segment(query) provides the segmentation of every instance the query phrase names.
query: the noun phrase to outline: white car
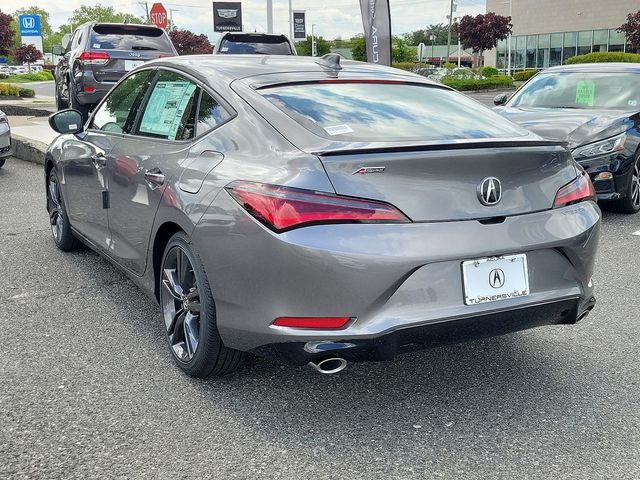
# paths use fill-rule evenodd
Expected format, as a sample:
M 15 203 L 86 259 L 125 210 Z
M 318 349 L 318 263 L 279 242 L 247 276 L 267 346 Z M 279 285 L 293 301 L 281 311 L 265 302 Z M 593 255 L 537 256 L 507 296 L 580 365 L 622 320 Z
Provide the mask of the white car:
M 10 127 L 8 121 L 7 116 L 0 109 L 0 169 L 4 164 L 7 158 L 12 154 L 11 133 Z
M 27 73 L 27 68 L 23 66 L 9 66 L 9 73 L 13 75 L 18 74 Z

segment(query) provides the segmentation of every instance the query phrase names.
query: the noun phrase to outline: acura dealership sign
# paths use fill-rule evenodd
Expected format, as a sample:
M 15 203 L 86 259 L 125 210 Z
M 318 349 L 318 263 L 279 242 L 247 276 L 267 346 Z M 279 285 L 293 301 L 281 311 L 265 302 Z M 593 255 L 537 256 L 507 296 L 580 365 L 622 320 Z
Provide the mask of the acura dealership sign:
M 242 17 L 241 2 L 213 2 L 214 32 L 242 32 Z
M 361 11 L 362 13 L 368 62 L 378 64 L 387 65 L 391 65 L 391 29 L 389 0 L 360 0 Z

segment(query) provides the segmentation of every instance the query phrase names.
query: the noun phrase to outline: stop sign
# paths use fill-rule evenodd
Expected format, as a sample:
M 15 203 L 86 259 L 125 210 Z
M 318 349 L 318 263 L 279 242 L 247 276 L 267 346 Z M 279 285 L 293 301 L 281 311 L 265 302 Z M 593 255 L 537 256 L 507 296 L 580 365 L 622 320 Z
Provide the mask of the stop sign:
M 152 6 L 149 14 L 151 23 L 155 25 L 160 28 L 165 29 L 167 28 L 167 12 L 164 6 L 160 3 L 154 3 Z

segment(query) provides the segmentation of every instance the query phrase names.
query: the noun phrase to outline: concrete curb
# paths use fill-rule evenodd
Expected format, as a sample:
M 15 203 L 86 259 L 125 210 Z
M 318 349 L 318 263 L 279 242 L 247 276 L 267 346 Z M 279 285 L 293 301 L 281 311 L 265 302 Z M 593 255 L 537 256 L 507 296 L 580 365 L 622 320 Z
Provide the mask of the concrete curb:
M 43 142 L 31 139 L 18 135 L 12 133 L 11 137 L 13 148 L 13 156 L 24 161 L 35 163 L 40 165 L 44 165 L 45 157 L 45 153 L 49 146 Z

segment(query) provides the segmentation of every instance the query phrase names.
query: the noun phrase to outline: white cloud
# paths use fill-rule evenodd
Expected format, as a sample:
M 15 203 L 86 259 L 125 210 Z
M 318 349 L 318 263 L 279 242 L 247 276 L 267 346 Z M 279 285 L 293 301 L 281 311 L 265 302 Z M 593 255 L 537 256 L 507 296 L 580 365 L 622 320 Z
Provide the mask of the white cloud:
M 340 36 L 345 39 L 362 32 L 362 24 L 358 0 L 292 0 L 294 10 L 307 10 L 308 31 L 312 23 L 316 25 L 316 33 L 328 39 Z M 433 23 L 446 23 L 449 9 L 450 0 L 391 0 L 392 29 L 394 34 L 400 34 L 425 27 Z M 72 3 L 67 1 L 49 0 L 3 0 L 1 10 L 10 13 L 19 8 L 34 4 L 50 12 L 52 27 L 56 28 L 61 24 L 66 23 L 73 10 L 82 4 L 92 5 L 113 6 L 116 10 L 141 16 L 145 16 L 145 8 L 136 1 L 116 0 L 108 0 Z M 217 36 L 213 33 L 212 16 L 212 2 L 204 0 L 172 0 L 163 3 L 166 9 L 174 8 L 173 17 L 178 27 L 206 34 L 213 40 Z M 266 31 L 266 0 L 242 0 L 245 31 Z M 274 31 L 288 34 L 288 0 L 273 0 L 274 12 Z M 485 9 L 485 0 L 458 0 L 458 15 L 483 13 Z M 149 9 L 153 2 L 149 1 Z

